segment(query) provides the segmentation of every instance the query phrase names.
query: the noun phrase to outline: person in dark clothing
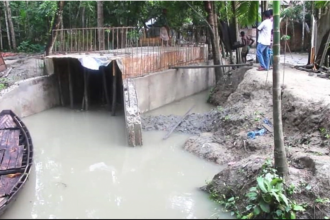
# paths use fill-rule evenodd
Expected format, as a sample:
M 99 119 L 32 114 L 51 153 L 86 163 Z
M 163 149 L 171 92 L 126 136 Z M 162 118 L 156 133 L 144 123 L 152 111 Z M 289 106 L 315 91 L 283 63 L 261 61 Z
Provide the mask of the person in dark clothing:
M 243 62 L 246 63 L 246 58 L 248 53 L 250 49 L 250 48 L 254 42 L 254 40 L 250 37 L 246 35 L 244 31 L 242 31 L 240 32 L 241 38 L 241 43 L 245 46 L 242 49 L 241 53 L 242 59 Z

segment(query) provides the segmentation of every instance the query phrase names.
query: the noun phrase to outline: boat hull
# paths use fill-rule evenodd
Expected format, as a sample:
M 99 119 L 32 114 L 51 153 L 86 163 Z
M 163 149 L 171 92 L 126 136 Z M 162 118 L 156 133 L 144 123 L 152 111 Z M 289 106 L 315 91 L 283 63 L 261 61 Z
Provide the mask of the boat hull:
M 33 161 L 33 146 L 30 134 L 24 123 L 10 110 L 4 110 L 0 112 L 0 216 L 4 213 L 16 199 L 28 179 Z

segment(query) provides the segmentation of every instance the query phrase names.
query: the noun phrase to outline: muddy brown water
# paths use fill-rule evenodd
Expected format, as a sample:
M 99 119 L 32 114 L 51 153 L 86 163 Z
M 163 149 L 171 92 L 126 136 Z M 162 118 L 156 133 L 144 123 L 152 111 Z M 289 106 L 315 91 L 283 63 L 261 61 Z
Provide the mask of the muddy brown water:
M 105 110 L 92 110 L 88 112 L 83 112 L 62 108 L 55 108 L 23 119 L 31 134 L 34 145 L 34 165 L 28 181 L 13 205 L 1 218 L 5 219 L 24 218 L 230 218 L 229 214 L 223 212 L 219 205 L 209 200 L 208 195 L 200 191 L 199 187 L 205 185 L 205 181 L 211 180 L 223 167 L 203 160 L 183 150 L 182 145 L 189 136 L 182 134 L 172 134 L 166 141 L 161 140 L 167 132 L 143 132 L 144 143 L 143 147 L 127 147 L 126 142 L 123 114 L 113 117 Z M 195 103 L 202 106 L 208 93 L 204 92 L 164 107 L 164 112 L 161 108 L 149 114 L 172 113 L 178 112 L 184 114 L 190 104 Z M 197 112 L 212 108 L 205 103 L 205 107 L 196 108 Z

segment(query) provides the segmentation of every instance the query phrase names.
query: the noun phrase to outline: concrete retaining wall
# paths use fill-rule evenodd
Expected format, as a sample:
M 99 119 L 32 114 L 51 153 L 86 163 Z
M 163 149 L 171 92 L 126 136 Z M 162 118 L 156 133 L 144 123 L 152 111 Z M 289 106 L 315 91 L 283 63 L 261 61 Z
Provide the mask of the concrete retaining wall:
M 29 79 L 15 83 L 14 85 L 5 90 L 1 92 L 0 97 L 0 111 L 6 109 L 10 109 L 19 117 L 24 117 L 32 115 L 43 111 L 51 108 L 55 106 L 59 105 L 59 97 L 55 75 L 49 76 L 43 76 Z
M 141 113 L 145 112 L 161 107 L 174 101 L 176 101 L 207 89 L 215 84 L 214 68 L 205 68 L 203 69 L 178 69 L 180 70 L 171 69 L 160 72 L 154 73 L 146 76 L 133 79 L 132 80 L 136 90 L 138 99 L 138 105 Z M 200 63 L 200 65 L 204 65 L 207 63 Z M 209 65 L 213 65 L 210 62 Z

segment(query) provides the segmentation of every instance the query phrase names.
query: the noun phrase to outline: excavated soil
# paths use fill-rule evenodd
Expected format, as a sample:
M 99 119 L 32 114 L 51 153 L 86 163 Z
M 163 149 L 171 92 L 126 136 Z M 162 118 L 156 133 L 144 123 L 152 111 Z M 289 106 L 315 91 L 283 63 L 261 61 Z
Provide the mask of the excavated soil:
M 209 102 L 215 105 L 215 109 L 207 113 L 201 114 L 191 113 L 177 128 L 174 132 L 181 132 L 195 135 L 188 139 L 183 148 L 199 157 L 224 165 L 228 165 L 226 169 L 216 175 L 209 185 L 201 188 L 207 191 L 215 190 L 221 194 L 243 198 L 249 188 L 255 185 L 255 180 L 267 158 L 273 159 L 274 149 L 274 142 L 272 130 L 273 107 L 272 98 L 272 72 L 259 72 L 254 69 L 236 70 L 226 75 L 226 86 L 212 88 Z M 330 156 L 330 81 L 313 76 L 308 76 L 308 73 L 296 70 L 287 66 L 281 66 L 281 72 L 284 76 L 284 84 L 282 80 L 282 109 L 285 144 L 290 173 L 287 184 L 293 183 L 297 188 L 292 196 L 296 201 L 307 205 L 306 211 L 298 213 L 297 218 L 323 218 L 330 215 L 329 203 L 319 204 L 314 201 L 318 198 L 330 198 Z M 142 116 L 143 130 L 168 130 L 181 119 L 181 116 L 170 115 L 166 116 Z M 263 129 L 267 130 L 263 136 L 257 136 L 253 139 L 248 138 L 248 132 Z M 242 210 L 247 204 L 245 199 L 240 199 L 237 204 Z M 271 124 L 265 125 L 268 120 Z

